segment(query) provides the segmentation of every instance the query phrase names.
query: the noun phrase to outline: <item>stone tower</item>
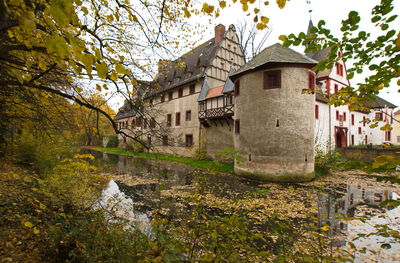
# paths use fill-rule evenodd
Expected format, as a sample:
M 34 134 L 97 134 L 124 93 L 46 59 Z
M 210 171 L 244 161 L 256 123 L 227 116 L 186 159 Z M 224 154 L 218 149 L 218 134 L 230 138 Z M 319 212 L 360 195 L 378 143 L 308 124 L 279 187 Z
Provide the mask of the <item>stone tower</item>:
M 233 74 L 231 78 L 235 84 L 234 135 L 234 147 L 240 157 L 235 160 L 235 173 L 263 180 L 285 182 L 294 182 L 307 181 L 314 178 L 314 134 L 315 74 L 311 69 L 317 62 L 293 50 L 285 48 L 278 43 L 265 49 L 245 65 Z

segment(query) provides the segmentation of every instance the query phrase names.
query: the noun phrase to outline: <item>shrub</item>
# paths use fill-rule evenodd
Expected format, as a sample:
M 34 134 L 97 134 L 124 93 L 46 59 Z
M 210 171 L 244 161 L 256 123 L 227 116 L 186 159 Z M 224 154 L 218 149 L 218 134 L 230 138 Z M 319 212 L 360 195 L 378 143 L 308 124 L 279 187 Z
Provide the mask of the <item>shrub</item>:
M 332 170 L 345 162 L 345 159 L 341 156 L 339 152 L 334 151 L 329 153 L 324 153 L 318 150 L 315 156 L 315 172 L 317 176 L 320 176 L 329 174 Z
M 199 148 L 195 150 L 195 153 L 194 158 L 198 160 L 210 160 L 211 158 L 207 155 L 207 151 L 204 149 Z
M 114 134 L 110 135 L 106 135 L 105 137 L 109 138 L 108 139 L 108 143 L 104 146 L 108 148 L 113 148 L 118 147 L 118 136 Z

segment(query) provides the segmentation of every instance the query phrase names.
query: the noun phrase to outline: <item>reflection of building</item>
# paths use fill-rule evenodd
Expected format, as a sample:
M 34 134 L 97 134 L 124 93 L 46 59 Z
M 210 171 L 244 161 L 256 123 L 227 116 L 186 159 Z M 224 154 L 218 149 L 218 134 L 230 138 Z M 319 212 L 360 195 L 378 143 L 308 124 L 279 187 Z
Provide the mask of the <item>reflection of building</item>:
M 347 222 L 340 219 L 342 216 L 350 217 L 354 215 L 354 210 L 361 205 L 367 205 L 373 207 L 378 207 L 381 202 L 387 200 L 391 200 L 394 188 L 384 187 L 386 188 L 380 188 L 376 186 L 346 185 L 340 185 L 344 191 L 343 195 L 339 198 L 334 198 L 330 195 L 323 194 L 319 195 L 318 204 L 319 215 L 321 223 L 328 223 L 330 226 L 329 234 L 332 236 L 337 236 L 346 235 L 348 227 Z M 336 245 L 343 245 L 344 240 L 339 240 Z

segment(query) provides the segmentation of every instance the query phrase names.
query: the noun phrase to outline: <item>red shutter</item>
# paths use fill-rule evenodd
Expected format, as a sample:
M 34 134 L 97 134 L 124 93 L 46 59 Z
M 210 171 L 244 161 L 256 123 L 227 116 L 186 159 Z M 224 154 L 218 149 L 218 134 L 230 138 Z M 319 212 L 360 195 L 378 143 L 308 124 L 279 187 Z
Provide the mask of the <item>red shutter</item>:
M 309 90 L 312 92 L 316 91 L 315 90 L 315 77 L 314 73 L 310 72 L 309 73 Z
M 340 111 L 336 110 L 336 120 L 339 120 L 339 112 Z
M 355 119 L 354 118 L 354 114 L 352 114 L 351 117 L 351 125 L 354 125 Z
M 346 113 L 344 111 L 343 116 L 343 121 L 346 121 Z
M 319 106 L 317 105 L 315 105 L 315 119 L 319 119 Z

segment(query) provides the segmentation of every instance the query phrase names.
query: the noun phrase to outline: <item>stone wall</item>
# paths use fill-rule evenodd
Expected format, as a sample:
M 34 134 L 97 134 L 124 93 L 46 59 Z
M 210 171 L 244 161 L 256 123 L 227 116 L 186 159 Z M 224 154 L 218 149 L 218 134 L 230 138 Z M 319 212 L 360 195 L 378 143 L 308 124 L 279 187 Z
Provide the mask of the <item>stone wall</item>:
M 215 152 L 222 151 L 226 147 L 234 149 L 233 138 L 233 129 L 234 127 L 233 120 L 223 120 L 209 121 L 211 127 L 204 128 L 205 132 L 205 146 L 207 154 L 208 154 L 214 158 L 216 158 Z
M 400 149 L 377 149 L 355 148 L 341 148 L 337 150 L 346 158 L 350 160 L 360 161 L 364 162 L 373 163 L 376 157 L 380 156 L 381 155 L 389 155 L 393 156 L 400 157 L 400 154 L 396 154 L 396 152 L 400 152 Z
M 302 94 L 303 89 L 307 90 L 309 69 L 292 67 L 281 67 L 273 70 L 281 70 L 281 88 L 267 90 L 263 88 L 264 78 L 264 70 L 248 73 L 240 77 L 240 94 L 235 99 L 235 121 L 240 120 L 240 134 L 234 134 L 234 144 L 243 160 L 235 163 L 235 173 L 242 174 L 259 174 L 258 179 L 281 181 L 305 181 L 313 178 L 314 168 L 314 114 L 315 94 Z

